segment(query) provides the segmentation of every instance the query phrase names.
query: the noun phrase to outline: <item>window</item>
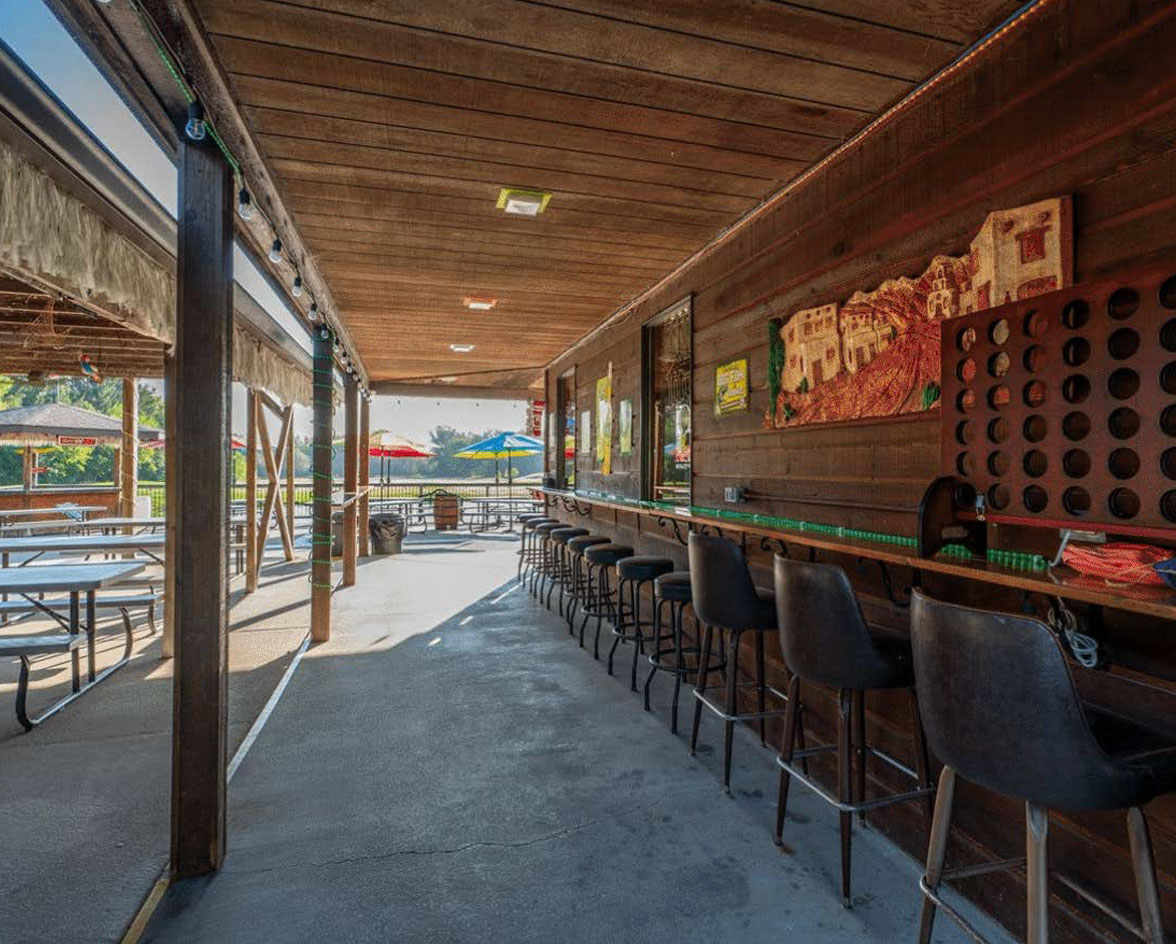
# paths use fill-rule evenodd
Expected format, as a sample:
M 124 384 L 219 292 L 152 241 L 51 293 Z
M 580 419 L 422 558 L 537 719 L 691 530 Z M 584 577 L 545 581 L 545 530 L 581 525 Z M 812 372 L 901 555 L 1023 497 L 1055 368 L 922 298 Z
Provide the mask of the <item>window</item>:
M 556 405 L 556 413 L 553 419 L 558 430 L 562 427 L 562 441 L 558 431 L 556 436 L 556 487 L 567 488 L 574 488 L 576 480 L 575 462 L 576 458 L 576 390 L 575 371 L 571 370 L 558 378 Z
M 692 325 L 691 318 L 691 300 L 687 298 L 649 321 L 643 328 L 644 404 L 642 414 L 645 427 L 643 465 L 646 498 L 686 505 L 690 504 L 691 492 Z

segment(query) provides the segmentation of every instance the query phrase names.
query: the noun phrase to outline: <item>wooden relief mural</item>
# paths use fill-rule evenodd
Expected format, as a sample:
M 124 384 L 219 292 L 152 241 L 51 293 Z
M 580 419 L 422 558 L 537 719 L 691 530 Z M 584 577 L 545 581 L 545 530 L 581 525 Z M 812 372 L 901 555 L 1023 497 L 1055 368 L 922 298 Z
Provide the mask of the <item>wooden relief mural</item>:
M 769 385 L 771 408 L 764 425 L 779 428 L 919 412 L 937 408 L 940 396 L 940 327 L 944 320 L 1067 287 L 1072 281 L 1072 221 L 1068 196 L 990 213 L 963 257 L 936 256 L 920 277 L 888 280 L 870 293 L 858 291 L 841 306 L 833 302 L 770 320 Z

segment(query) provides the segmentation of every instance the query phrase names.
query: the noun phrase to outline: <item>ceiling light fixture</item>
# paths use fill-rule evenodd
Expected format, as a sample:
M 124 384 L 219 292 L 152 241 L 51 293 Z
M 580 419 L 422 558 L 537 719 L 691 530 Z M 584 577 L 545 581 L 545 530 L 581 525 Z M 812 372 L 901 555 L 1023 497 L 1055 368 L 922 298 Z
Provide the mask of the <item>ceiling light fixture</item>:
M 511 215 L 534 217 L 542 213 L 546 208 L 552 196 L 549 192 L 522 189 L 502 188 L 498 197 L 496 207 Z
M 467 353 L 471 352 L 475 349 L 475 345 L 471 344 L 449 344 L 450 350 L 456 353 Z
M 270 261 L 276 264 L 281 263 L 282 259 L 282 244 L 280 239 L 275 238 L 272 243 L 268 255 Z
M 198 141 L 204 139 L 206 132 L 204 111 L 203 107 L 199 101 L 191 101 L 187 109 L 187 121 L 185 127 L 185 134 L 191 141 Z
M 292 289 L 292 295 L 297 298 L 302 296 L 303 292 L 303 284 L 301 276 L 299 275 L 294 278 Z
M 253 219 L 255 214 L 255 209 L 249 191 L 243 187 L 239 189 L 237 211 L 240 218 L 246 221 Z
M 497 303 L 497 299 L 481 297 L 468 296 L 463 299 L 463 305 L 472 310 L 484 311 L 493 309 Z

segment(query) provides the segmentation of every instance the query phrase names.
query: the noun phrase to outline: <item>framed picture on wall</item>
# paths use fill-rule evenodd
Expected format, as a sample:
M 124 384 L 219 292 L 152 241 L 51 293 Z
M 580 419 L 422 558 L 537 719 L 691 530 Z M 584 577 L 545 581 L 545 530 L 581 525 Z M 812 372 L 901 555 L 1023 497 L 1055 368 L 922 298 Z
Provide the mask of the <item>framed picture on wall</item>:
M 746 411 L 750 408 L 749 387 L 749 363 L 747 355 L 718 365 L 715 369 L 715 415 L 722 416 Z
M 622 399 L 618 405 L 618 448 L 620 456 L 630 456 L 633 451 L 633 404 L 631 399 Z

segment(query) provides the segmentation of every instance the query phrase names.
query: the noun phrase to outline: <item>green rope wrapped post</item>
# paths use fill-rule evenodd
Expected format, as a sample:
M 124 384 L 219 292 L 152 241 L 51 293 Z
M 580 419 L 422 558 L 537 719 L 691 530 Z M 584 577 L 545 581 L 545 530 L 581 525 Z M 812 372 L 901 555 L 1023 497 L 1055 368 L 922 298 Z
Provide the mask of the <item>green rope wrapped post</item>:
M 332 470 L 333 451 L 332 447 L 334 398 L 332 357 L 333 337 L 331 329 L 319 325 L 314 334 L 313 362 L 312 473 L 312 517 L 310 557 L 311 565 L 311 637 L 316 642 L 326 642 L 330 637 L 331 562 Z

